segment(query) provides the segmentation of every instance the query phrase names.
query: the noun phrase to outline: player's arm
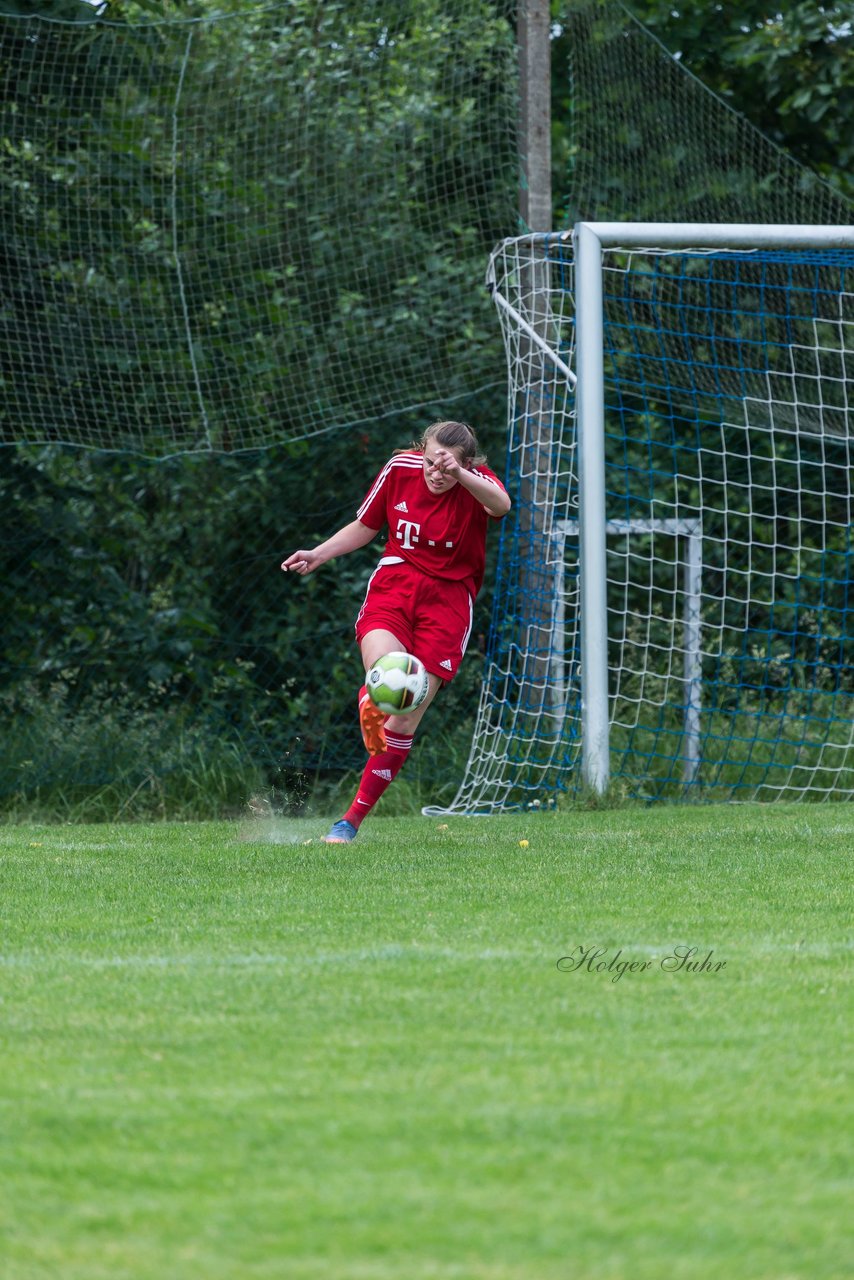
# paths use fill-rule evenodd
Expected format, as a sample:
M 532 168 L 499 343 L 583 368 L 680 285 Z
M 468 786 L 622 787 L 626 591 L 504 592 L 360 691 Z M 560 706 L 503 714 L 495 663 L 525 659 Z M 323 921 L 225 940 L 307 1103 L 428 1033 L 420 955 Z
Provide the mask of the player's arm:
M 312 572 L 325 562 L 339 556 L 356 550 L 368 544 L 375 536 L 378 531 L 356 519 L 339 530 L 324 542 L 312 549 L 296 551 L 281 563 L 282 570 L 286 572 L 290 571 L 305 575 Z
M 461 467 L 458 479 L 460 484 L 471 492 L 476 499 L 480 501 L 489 514 L 496 518 L 502 518 L 508 513 L 511 507 L 511 500 L 505 489 L 483 476 L 479 476 Z
M 486 478 L 464 468 L 450 450 L 438 449 L 435 455 L 436 466 L 443 474 L 447 474 L 454 478 L 480 502 L 492 517 L 501 518 L 509 512 L 512 502 L 503 487 Z

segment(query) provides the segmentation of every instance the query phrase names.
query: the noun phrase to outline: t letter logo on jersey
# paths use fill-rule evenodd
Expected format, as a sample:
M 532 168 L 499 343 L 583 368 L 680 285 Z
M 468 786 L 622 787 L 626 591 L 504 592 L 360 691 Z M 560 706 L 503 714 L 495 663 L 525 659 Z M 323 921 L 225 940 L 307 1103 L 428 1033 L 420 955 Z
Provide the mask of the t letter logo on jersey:
M 418 541 L 418 536 L 420 532 L 420 524 L 399 519 L 397 529 L 397 537 L 404 549 L 411 550 Z

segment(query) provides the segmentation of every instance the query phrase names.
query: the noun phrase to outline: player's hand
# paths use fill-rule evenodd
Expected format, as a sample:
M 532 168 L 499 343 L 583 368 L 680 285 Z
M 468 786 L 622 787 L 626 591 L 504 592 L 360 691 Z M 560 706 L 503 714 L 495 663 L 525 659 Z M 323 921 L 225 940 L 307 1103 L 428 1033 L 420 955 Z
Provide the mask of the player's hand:
M 298 550 L 283 561 L 280 568 L 285 572 L 293 572 L 303 575 L 307 575 L 317 567 L 317 559 L 314 551 L 308 550 Z
M 450 451 L 444 448 L 438 447 L 435 453 L 433 461 L 434 468 L 442 475 L 454 479 L 458 479 L 460 474 L 464 469 L 455 455 Z

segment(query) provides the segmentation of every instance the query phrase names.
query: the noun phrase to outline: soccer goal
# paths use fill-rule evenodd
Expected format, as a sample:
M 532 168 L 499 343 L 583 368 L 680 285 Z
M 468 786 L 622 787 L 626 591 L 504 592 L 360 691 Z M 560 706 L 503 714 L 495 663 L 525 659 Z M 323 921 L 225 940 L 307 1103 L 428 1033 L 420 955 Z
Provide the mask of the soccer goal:
M 491 643 L 468 767 L 451 811 L 481 813 L 554 803 L 559 792 L 619 790 L 643 797 L 821 798 L 854 796 L 854 606 L 851 459 L 854 400 L 854 228 L 838 227 L 579 223 L 571 233 L 532 235 L 505 241 L 492 253 L 487 280 L 501 321 L 509 368 L 509 473 L 515 508 L 502 533 Z

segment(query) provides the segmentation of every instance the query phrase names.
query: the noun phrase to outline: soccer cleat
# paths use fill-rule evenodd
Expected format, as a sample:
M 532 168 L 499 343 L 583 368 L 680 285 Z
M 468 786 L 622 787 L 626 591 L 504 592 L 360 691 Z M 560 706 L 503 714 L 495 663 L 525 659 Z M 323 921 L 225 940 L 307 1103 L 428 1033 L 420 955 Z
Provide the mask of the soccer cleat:
M 324 842 L 331 844 L 348 843 L 355 839 L 358 833 L 356 828 L 345 818 L 334 823 L 330 831 L 324 839 Z
M 386 752 L 387 746 L 384 728 L 386 717 L 373 703 L 367 690 L 363 688 L 359 703 L 359 712 L 360 726 L 365 747 L 371 757 Z

